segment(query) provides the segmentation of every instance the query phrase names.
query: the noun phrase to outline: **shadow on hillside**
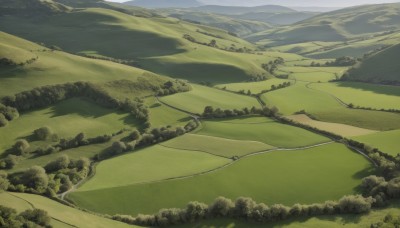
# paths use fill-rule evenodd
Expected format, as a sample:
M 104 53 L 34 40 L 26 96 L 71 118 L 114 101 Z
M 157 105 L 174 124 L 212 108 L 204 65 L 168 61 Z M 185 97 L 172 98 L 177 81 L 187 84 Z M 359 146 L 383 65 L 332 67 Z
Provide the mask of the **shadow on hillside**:
M 232 65 L 217 64 L 207 63 L 179 63 L 163 62 L 159 60 L 156 61 L 152 60 L 145 60 L 145 67 L 155 73 L 168 76 L 174 78 L 184 79 L 193 82 L 197 83 L 208 82 L 213 84 L 228 83 L 242 82 L 250 80 L 252 75 L 239 68 Z
M 373 92 L 377 94 L 389 95 L 394 96 L 400 96 L 400 86 L 391 86 L 385 85 L 373 84 L 358 82 L 337 82 L 338 87 L 352 88 L 355 89 L 364 91 Z

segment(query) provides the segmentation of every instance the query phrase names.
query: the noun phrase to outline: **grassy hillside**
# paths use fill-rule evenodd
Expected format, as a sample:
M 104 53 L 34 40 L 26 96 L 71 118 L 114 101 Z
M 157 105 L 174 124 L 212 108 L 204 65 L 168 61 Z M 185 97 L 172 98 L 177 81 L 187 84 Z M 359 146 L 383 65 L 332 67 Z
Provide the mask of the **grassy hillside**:
M 17 15 L 1 16 L 0 25 L 3 31 L 37 42 L 41 42 L 50 45 L 57 45 L 67 52 L 83 54 L 99 57 L 111 57 L 116 59 L 134 61 L 136 65 L 156 73 L 181 78 L 195 78 L 199 81 L 224 82 L 232 82 L 245 81 L 258 75 L 268 75 L 261 67 L 261 62 L 269 61 L 268 59 L 262 60 L 262 56 L 224 51 L 219 49 L 240 48 L 255 49 L 254 45 L 230 35 L 225 31 L 205 26 L 197 25 L 175 19 L 154 17 L 149 18 L 137 17 L 109 9 L 93 8 L 87 8 L 53 15 L 25 17 L 21 17 Z M 207 44 L 216 39 L 217 48 L 191 42 L 182 36 L 189 35 L 199 42 Z M 207 69 L 207 74 L 201 71 Z
M 127 225 L 127 224 L 108 219 L 85 212 L 62 204 L 44 197 L 36 195 L 19 193 L 10 193 L 4 192 L 0 194 L 0 198 L 1 204 L 7 207 L 13 208 L 20 212 L 25 210 L 34 208 L 41 209 L 47 211 L 52 218 L 51 223 L 54 227 L 101 227 L 105 228 L 110 227 L 132 227 L 132 225 Z
M 355 137 L 355 139 L 366 144 L 371 146 L 371 147 L 380 149 L 382 151 L 391 155 L 396 156 L 400 153 L 400 143 L 398 139 L 399 139 L 400 135 L 400 130 L 393 130 L 395 131 L 380 132 L 373 134 L 363 136 Z
M 351 81 L 359 81 L 376 83 L 391 84 L 400 84 L 400 76 L 399 74 L 400 70 L 400 66 L 397 60 L 400 56 L 400 44 L 391 47 L 375 54 L 362 61 L 359 65 L 349 71 L 349 75 L 344 79 Z
M 269 23 L 265 22 L 247 20 L 239 19 L 240 18 L 235 19 L 231 16 L 225 15 L 220 15 L 211 13 L 203 12 L 192 11 L 185 9 L 167 9 L 162 11 L 161 10 L 162 14 L 172 17 L 188 21 L 218 28 L 228 31 L 239 36 L 244 36 L 266 30 L 273 27 Z
M 219 196 L 223 196 L 234 199 L 240 196 L 251 197 L 259 202 L 263 202 L 268 204 L 281 203 L 288 205 L 296 203 L 312 203 L 324 201 L 330 199 L 337 199 L 347 194 L 356 193 L 355 189 L 360 183 L 360 178 L 373 173 L 372 164 L 360 155 L 351 151 L 341 144 L 333 144 L 310 149 L 294 151 L 278 151 L 244 158 L 223 169 L 216 172 L 184 179 L 145 184 L 132 185 L 128 186 L 90 191 L 73 192 L 70 196 L 79 205 L 98 212 L 113 214 L 118 213 L 130 214 L 145 213 L 153 213 L 162 208 L 184 207 L 189 201 L 197 201 L 209 203 Z
M 276 45 L 295 43 L 300 43 L 308 41 L 343 41 L 358 37 L 367 37 L 400 29 L 400 18 L 397 16 L 400 11 L 400 4 L 396 3 L 394 4 L 368 5 L 349 8 L 344 9 L 322 14 L 290 26 L 270 30 L 252 35 L 248 39 L 252 41 L 270 40 Z
M 314 16 L 319 14 L 320 13 L 308 12 L 277 12 L 273 13 L 269 12 L 250 12 L 252 13 L 248 13 L 232 16 L 235 18 L 262 22 L 269 23 L 277 25 L 288 25 L 308 19 Z
M 59 51 L 53 51 L 47 48 L 14 36 L 0 32 L 0 58 L 5 58 L 11 60 L 17 64 L 24 63 L 24 66 L 2 66 L 0 69 L 0 97 L 11 95 L 37 87 L 48 85 L 61 84 L 69 82 L 84 81 L 88 81 L 102 84 L 114 80 L 128 80 L 127 82 L 133 83 L 140 79 L 154 85 L 164 83 L 167 79 L 145 71 L 140 69 L 107 61 L 90 59 L 69 54 Z M 143 88 L 135 91 L 137 96 L 143 96 L 153 94 L 153 91 L 149 88 Z M 26 63 L 33 58 L 34 60 L 29 63 Z
M 191 8 L 191 10 L 203 12 L 222 14 L 231 15 L 236 15 L 248 13 L 265 12 L 273 13 L 284 12 L 292 12 L 296 11 L 292 9 L 287 7 L 276 5 L 268 5 L 253 7 L 231 6 L 211 5 L 207 5 L 205 6 L 201 6 L 193 8 Z

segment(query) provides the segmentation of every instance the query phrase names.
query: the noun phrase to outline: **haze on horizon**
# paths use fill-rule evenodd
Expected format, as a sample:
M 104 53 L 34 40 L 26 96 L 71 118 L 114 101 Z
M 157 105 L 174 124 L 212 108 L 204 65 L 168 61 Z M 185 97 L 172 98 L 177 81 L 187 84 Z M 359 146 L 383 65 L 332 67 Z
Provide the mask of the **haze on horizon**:
M 315 7 L 347 7 L 359 5 L 370 4 L 374 4 L 393 3 L 400 2 L 399 0 L 351 0 L 353 1 L 345 0 L 326 0 L 322 1 L 310 0 L 250 0 L 246 1 L 240 0 L 197 0 L 207 5 L 225 5 L 230 6 L 228 5 L 235 6 L 252 6 L 267 5 L 271 4 L 275 5 L 290 6 Z M 113 2 L 125 2 L 129 0 L 106 0 Z

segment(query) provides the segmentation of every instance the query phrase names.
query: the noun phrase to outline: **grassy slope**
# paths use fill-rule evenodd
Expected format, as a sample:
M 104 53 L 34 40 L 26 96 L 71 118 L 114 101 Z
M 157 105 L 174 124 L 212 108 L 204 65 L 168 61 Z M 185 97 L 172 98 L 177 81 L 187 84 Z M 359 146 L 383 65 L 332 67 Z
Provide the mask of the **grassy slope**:
M 332 123 L 317 121 L 310 118 L 307 115 L 301 114 L 300 115 L 296 115 L 288 116 L 288 118 L 298 122 L 304 124 L 314 127 L 346 137 L 365 135 L 376 133 L 376 131 L 360 128 L 343 124 Z
M 399 204 L 400 203 L 396 202 L 384 209 L 374 210 L 368 214 L 356 215 L 349 215 L 327 216 L 319 216 L 311 218 L 305 218 L 280 222 L 262 224 L 250 223 L 243 221 L 237 221 L 225 219 L 219 219 L 208 221 L 200 222 L 195 224 L 176 226 L 174 227 L 185 228 L 183 227 L 198 228 L 215 227 L 222 228 L 246 228 L 250 226 L 258 228 L 263 228 L 267 227 L 270 228 L 274 227 L 289 228 L 300 228 L 304 227 L 315 228 L 325 227 L 330 228 L 337 228 L 344 227 L 349 228 L 370 227 L 371 223 L 376 223 L 384 220 L 385 216 L 389 214 L 400 214 Z
M 372 147 L 377 148 L 386 153 L 396 156 L 400 153 L 400 144 L 399 140 L 400 136 L 400 130 L 395 130 L 393 131 L 381 132 L 369 135 L 362 136 L 356 137 L 354 138 L 357 140 L 371 146 Z
M 400 88 L 396 86 L 386 86 L 370 84 L 363 83 L 341 82 L 336 83 L 325 83 L 311 84 L 310 87 L 332 94 L 340 99 L 344 102 L 348 104 L 352 103 L 356 106 L 369 107 L 379 109 L 383 108 L 386 109 L 400 109 Z
M 183 136 L 161 144 L 167 147 L 180 149 L 187 150 L 199 151 L 217 155 L 229 158 L 231 158 L 234 156 L 243 156 L 247 154 L 268 150 L 274 147 L 263 143 L 253 141 L 235 140 L 228 139 L 224 138 L 192 134 L 187 134 Z
M 142 150 L 113 158 L 102 162 L 96 166 L 96 175 L 82 186 L 79 190 L 79 192 L 91 191 L 95 190 L 125 186 L 134 184 L 145 183 L 163 180 L 170 178 L 192 175 L 213 169 L 224 165 L 230 162 L 231 160 L 203 153 L 193 151 L 174 149 L 157 145 Z
M 327 82 L 341 77 L 343 74 L 348 68 L 346 67 L 314 67 L 292 66 L 281 66 L 277 72 L 279 74 L 284 74 L 289 75 L 289 78 L 294 79 L 299 81 L 314 82 Z
M 400 128 L 400 115 L 392 113 L 388 113 L 375 111 L 371 111 L 350 109 L 344 107 L 329 94 L 316 90 L 306 88 L 306 83 L 297 82 L 296 85 L 283 89 L 275 91 L 262 95 L 262 100 L 268 105 L 278 107 L 281 113 L 285 115 L 290 115 L 301 110 L 304 110 L 313 115 L 322 121 L 345 124 L 358 127 L 375 130 L 391 130 Z
M 233 109 L 241 109 L 247 107 L 251 108 L 253 106 L 260 106 L 256 99 L 252 97 L 241 95 L 239 95 L 216 89 L 198 85 L 192 85 L 193 90 L 187 92 L 164 97 L 161 97 L 160 100 L 168 104 L 181 109 L 195 113 L 203 113 L 205 106 L 213 106 L 214 108 Z
M 230 47 L 233 43 L 238 47 L 247 47 L 253 49 L 253 45 L 238 38 L 229 35 L 224 31 L 213 28 L 188 23 L 169 18 L 148 18 L 136 17 L 108 9 L 90 8 L 44 17 L 28 18 L 9 16 L 1 17 L 0 24 L 3 30 L 34 41 L 57 45 L 69 52 L 75 53 L 80 52 L 112 57 L 120 59 L 132 59 L 138 61 L 141 66 L 156 73 L 182 78 L 193 79 L 200 81 L 225 82 L 233 82 L 244 81 L 253 75 L 266 74 L 261 68 L 260 56 L 227 52 L 213 48 L 191 43 L 183 38 L 183 34 L 189 34 L 201 42 L 209 42 L 214 38 L 220 47 Z M 199 30 L 223 37 L 217 38 L 196 32 Z
M 6 57 L 11 58 L 16 62 L 25 62 L 31 55 L 40 57 L 34 63 L 26 65 L 22 67 L 2 67 L 0 70 L 0 97 L 10 95 L 36 87 L 53 84 L 58 84 L 77 81 L 89 81 L 97 83 L 101 83 L 113 80 L 128 80 L 135 81 L 140 77 L 146 77 L 151 83 L 158 84 L 166 80 L 156 76 L 151 76 L 143 70 L 111 62 L 98 60 L 94 60 L 76 56 L 57 51 L 52 52 L 45 48 L 36 44 L 8 34 L 0 32 L 0 41 L 3 45 L 0 45 L 0 58 Z M 9 55 L 9 53 L 14 53 L 15 48 L 29 54 L 28 56 L 18 54 Z M 137 91 L 138 95 L 147 95 L 152 92 L 147 91 Z
M 0 138 L 2 138 L 0 145 L 0 152 L 10 148 L 18 139 L 25 138 L 29 140 L 35 130 L 41 127 L 48 126 L 61 138 L 71 138 L 82 132 L 88 137 L 93 137 L 117 132 L 122 129 L 127 128 L 134 129 L 140 124 L 128 113 L 124 113 L 111 109 L 104 108 L 95 104 L 79 98 L 73 98 L 59 103 L 51 107 L 23 114 L 7 126 L 0 129 Z
M 237 123 L 213 121 L 207 121 L 203 123 L 203 128 L 197 134 L 240 140 L 249 140 L 261 142 L 278 147 L 287 148 L 291 148 L 314 145 L 320 143 L 329 141 L 329 139 L 315 134 L 300 128 L 290 126 L 271 121 L 264 123 Z M 247 119 L 251 121 L 251 118 Z
M 0 193 L 0 201 L 2 205 L 16 209 L 19 212 L 29 209 L 32 209 L 32 205 L 36 208 L 41 209 L 47 211 L 52 218 L 51 223 L 54 227 L 69 227 L 73 226 L 78 227 L 123 227 L 132 227 L 132 226 L 119 222 L 101 217 L 69 207 L 51 200 L 47 198 L 41 196 L 28 194 L 18 193 Z
M 158 127 L 170 125 L 173 126 L 183 126 L 189 121 L 192 119 L 189 115 L 182 112 L 176 110 L 160 103 L 159 103 L 155 97 L 150 97 L 145 100 L 145 102 L 149 109 L 150 113 L 150 122 L 153 127 Z
M 74 192 L 69 196 L 80 206 L 100 212 L 112 214 L 117 213 L 135 214 L 140 213 L 153 213 L 162 208 L 182 207 L 187 203 L 194 200 L 209 203 L 217 197 L 222 196 L 233 198 L 244 196 L 252 197 L 259 202 L 263 202 L 268 204 L 281 203 L 288 205 L 296 203 L 311 203 L 320 202 L 330 199 L 337 199 L 346 194 L 355 193 L 361 178 L 373 172 L 372 165 L 364 158 L 339 144 L 332 144 L 321 147 L 305 150 L 285 152 L 274 152 L 245 158 L 220 171 L 187 179 L 168 181 L 156 183 L 136 185 L 85 192 Z
M 360 37 L 372 34 L 378 34 L 381 32 L 400 29 L 399 24 L 399 19 L 397 15 L 400 10 L 400 4 L 393 4 L 370 5 L 348 8 L 318 15 L 317 16 L 290 26 L 282 27 L 251 35 L 248 39 L 252 41 L 259 41 L 265 39 L 273 40 L 277 44 L 301 43 L 307 41 L 343 41 L 348 39 Z
M 376 54 L 366 59 L 358 66 L 357 66 L 349 72 L 349 78 L 348 80 L 369 82 L 378 83 L 387 83 L 394 82 L 400 85 L 400 77 L 398 73 L 400 70 L 400 66 L 397 60 L 400 55 L 400 44 L 391 47 Z

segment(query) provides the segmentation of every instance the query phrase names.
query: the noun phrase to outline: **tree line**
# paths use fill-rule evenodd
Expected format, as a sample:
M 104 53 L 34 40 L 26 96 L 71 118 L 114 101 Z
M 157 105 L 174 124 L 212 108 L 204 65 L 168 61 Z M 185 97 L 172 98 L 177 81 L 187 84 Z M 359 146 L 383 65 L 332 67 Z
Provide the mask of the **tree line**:
M 19 117 L 19 113 L 17 109 L 9 106 L 6 106 L 0 103 L 0 127 L 3 127 L 8 125 L 9 121 L 11 121 Z
M 51 223 L 51 218 L 46 211 L 39 209 L 29 209 L 19 213 L 14 209 L 10 208 L 0 205 L 0 226 L 5 228 L 10 227 L 10 228 L 15 227 L 44 227 L 48 228 L 52 227 L 50 223 Z
M 279 110 L 276 106 L 270 107 L 265 106 L 262 108 L 258 108 L 254 106 L 252 108 L 234 109 L 227 109 L 215 108 L 211 106 L 206 106 L 201 116 L 206 119 L 221 118 L 237 117 L 249 115 L 263 115 L 269 117 L 274 117 L 279 115 Z
M 136 217 L 124 215 L 116 215 L 112 217 L 113 219 L 130 224 L 142 226 L 167 226 L 191 223 L 202 220 L 208 219 L 221 218 L 236 219 L 259 223 L 273 222 L 296 218 L 323 215 L 348 214 L 358 214 L 365 213 L 370 211 L 374 202 L 373 197 L 364 197 L 360 195 L 351 195 L 342 197 L 339 201 L 328 201 L 324 203 L 307 205 L 297 204 L 290 207 L 280 204 L 276 204 L 269 206 L 263 203 L 257 203 L 252 198 L 240 197 L 234 201 L 223 197 L 218 197 L 209 205 L 198 202 L 189 202 L 184 210 L 175 208 L 169 209 L 161 209 L 157 214 L 151 215 L 144 215 L 140 214 Z

